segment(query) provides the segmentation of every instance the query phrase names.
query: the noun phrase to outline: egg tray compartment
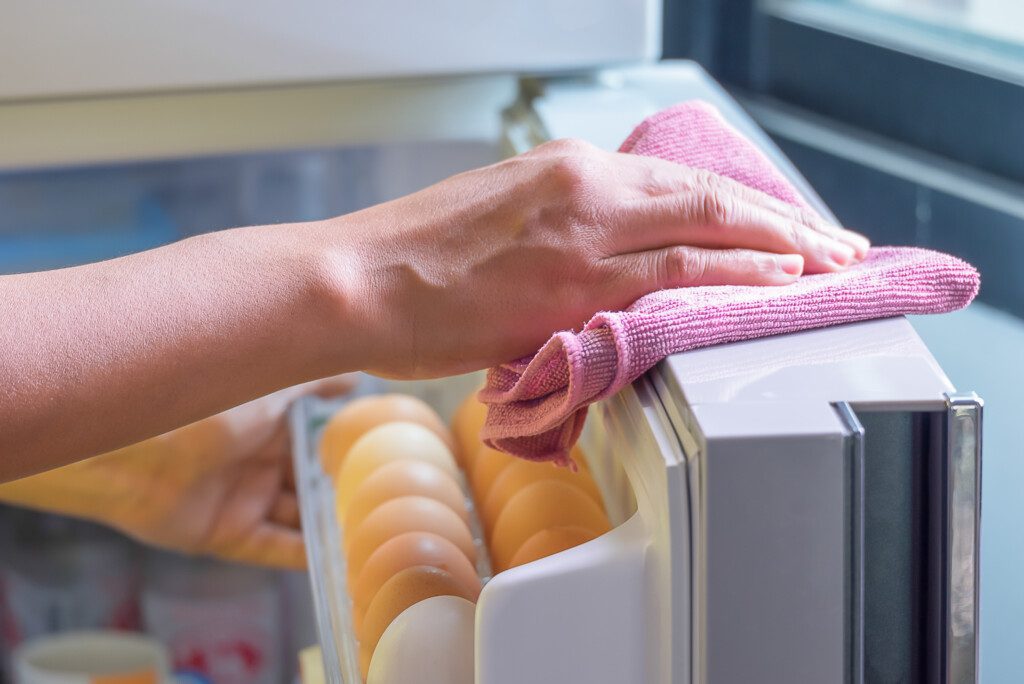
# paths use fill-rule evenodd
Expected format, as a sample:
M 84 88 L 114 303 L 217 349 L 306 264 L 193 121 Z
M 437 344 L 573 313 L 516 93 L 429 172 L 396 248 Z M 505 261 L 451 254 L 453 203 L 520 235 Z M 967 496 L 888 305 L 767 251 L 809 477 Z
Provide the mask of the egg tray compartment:
M 319 447 L 322 430 L 329 418 L 353 398 L 370 392 L 361 392 L 342 399 L 327 400 L 314 396 L 299 398 L 290 409 L 290 424 L 296 483 L 319 639 L 324 662 L 325 681 L 329 684 L 361 684 L 358 645 L 354 635 L 351 600 L 348 593 L 346 565 L 342 540 L 343 531 L 336 517 L 334 484 L 322 468 Z M 491 568 L 480 522 L 472 499 L 469 495 L 464 473 L 460 472 L 459 484 L 465 497 L 470 518 L 470 528 L 477 555 L 477 571 L 484 582 L 491 576 Z

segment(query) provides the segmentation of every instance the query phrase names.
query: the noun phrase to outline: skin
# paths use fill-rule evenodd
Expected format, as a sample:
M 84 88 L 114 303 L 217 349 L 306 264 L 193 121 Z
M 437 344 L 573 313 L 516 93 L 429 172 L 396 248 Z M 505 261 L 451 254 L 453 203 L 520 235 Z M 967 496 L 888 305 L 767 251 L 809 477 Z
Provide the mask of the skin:
M 295 569 L 303 567 L 305 560 L 287 431 L 286 410 L 294 399 L 306 393 L 330 396 L 349 391 L 354 381 L 351 377 L 341 376 L 286 389 L 173 431 L 118 450 L 24 478 L 0 484 L 0 502 L 90 519 L 113 527 L 141 541 L 180 552 L 215 555 L 228 560 Z
M 524 155 L 453 177 L 409 196 L 348 215 L 321 221 L 226 230 L 113 260 L 73 268 L 0 277 L 0 442 L 0 483 L 109 452 L 122 455 L 109 463 L 128 463 L 128 452 L 173 465 L 190 457 L 239 462 L 262 458 L 260 448 L 238 449 L 229 440 L 215 448 L 157 448 L 153 438 L 189 441 L 173 431 L 288 386 L 356 370 L 400 378 L 438 377 L 487 367 L 535 351 L 555 330 L 579 327 L 596 311 L 624 307 L 647 292 L 663 288 L 706 285 L 787 285 L 801 274 L 841 270 L 865 256 L 867 239 L 728 179 L 655 159 L 607 152 L 571 139 L 545 144 Z M 160 543 L 162 533 L 142 525 L 135 535 Z M 183 496 L 202 484 L 166 485 Z M 165 545 L 194 548 L 174 540 Z M 225 487 L 222 498 L 237 495 Z

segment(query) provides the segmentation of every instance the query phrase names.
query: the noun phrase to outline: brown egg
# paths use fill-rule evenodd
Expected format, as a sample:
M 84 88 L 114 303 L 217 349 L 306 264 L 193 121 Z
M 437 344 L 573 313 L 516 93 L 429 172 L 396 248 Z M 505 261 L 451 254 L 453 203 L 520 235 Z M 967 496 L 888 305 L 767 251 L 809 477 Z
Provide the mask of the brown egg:
M 425 599 L 436 596 L 458 596 L 475 603 L 479 595 L 479 584 L 469 592 L 452 574 L 440 569 L 423 565 L 419 565 L 403 569 L 394 575 L 383 584 L 367 608 L 363 624 L 363 638 L 360 642 L 360 663 L 363 677 L 366 677 L 373 652 L 381 636 L 393 620 L 407 608 Z
M 544 462 L 533 462 L 520 459 L 503 469 L 493 483 L 480 508 L 481 518 L 486 531 L 489 535 L 502 510 L 510 499 L 525 487 L 534 482 L 546 480 L 559 480 L 574 485 L 589 496 L 603 509 L 603 500 L 597 487 L 589 473 L 582 470 L 574 472 L 569 469 Z
M 340 522 L 347 516 L 348 508 L 361 484 L 379 467 L 397 460 L 416 460 L 429 462 L 448 471 L 454 477 L 458 477 L 458 468 L 448 447 L 431 431 L 416 423 L 404 422 L 392 422 L 375 427 L 362 436 L 352 445 L 336 479 L 335 501 Z
M 515 554 L 509 564 L 510 568 L 529 563 L 577 546 L 595 538 L 595 533 L 591 530 L 581 527 L 553 527 L 536 533 L 525 542 Z
M 358 528 L 353 529 L 347 548 L 346 558 L 348 566 L 349 583 L 353 585 L 368 558 L 387 541 L 405 532 L 429 532 L 446 538 L 458 547 L 473 565 L 476 561 L 476 553 L 469 528 L 463 520 L 447 506 L 433 499 L 420 496 L 407 496 L 390 500 L 380 505 L 370 513 Z
M 595 537 L 609 530 L 610 524 L 604 511 L 585 493 L 573 485 L 557 480 L 548 480 L 530 484 L 510 499 L 502 511 L 494 527 L 489 544 L 492 562 L 496 571 L 507 569 L 512 559 L 524 543 L 537 532 L 554 527 L 581 527 L 593 531 Z
M 457 446 L 457 455 L 461 466 L 468 472 L 472 471 L 472 462 L 482 443 L 480 436 L 480 431 L 484 424 L 487 412 L 487 406 L 476 399 L 477 392 L 473 391 L 458 407 L 452 419 L 452 430 Z
M 430 406 L 416 397 L 399 394 L 380 394 L 367 396 L 351 400 L 329 419 L 323 430 L 320 443 L 320 450 L 324 471 L 330 476 L 335 476 L 350 447 L 364 434 L 374 427 L 388 422 L 405 421 L 421 424 L 437 434 L 451 450 L 455 448 L 454 439 L 442 420 Z
M 491 487 L 503 470 L 520 459 L 482 445 L 474 458 L 474 465 L 470 480 L 474 498 L 478 502 L 485 501 Z
M 479 586 L 480 580 L 475 567 L 471 564 L 462 551 L 450 541 L 435 534 L 424 532 L 406 532 L 387 541 L 374 551 L 365 563 L 355 582 L 350 588 L 353 605 L 353 618 L 357 636 L 361 635 L 361 623 L 366 609 L 382 585 L 396 573 L 408 567 L 423 565 L 438 568 L 450 573 L 467 591 Z
M 459 485 L 449 472 L 429 462 L 404 459 L 385 464 L 375 469 L 361 484 L 350 502 L 343 524 L 346 529 L 356 529 L 373 509 L 386 501 L 403 496 L 417 495 L 435 499 L 447 505 L 469 524 L 469 516 L 464 493 Z

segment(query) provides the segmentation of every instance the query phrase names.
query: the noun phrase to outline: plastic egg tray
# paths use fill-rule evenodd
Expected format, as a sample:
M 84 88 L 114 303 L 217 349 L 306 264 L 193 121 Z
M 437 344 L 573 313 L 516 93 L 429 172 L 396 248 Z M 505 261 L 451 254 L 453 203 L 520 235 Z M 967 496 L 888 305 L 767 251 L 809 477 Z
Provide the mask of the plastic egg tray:
M 359 670 L 358 647 L 352 626 L 352 605 L 348 590 L 345 557 L 342 552 L 344 531 L 336 517 L 334 484 L 322 468 L 318 447 L 323 428 L 328 419 L 348 401 L 373 389 L 374 383 L 370 379 L 359 393 L 337 400 L 326 400 L 315 396 L 305 397 L 295 403 L 290 415 L 294 465 L 310 573 L 327 682 L 334 683 L 355 684 L 363 681 Z M 491 567 L 478 516 L 464 474 L 460 471 L 459 483 L 465 496 L 470 518 L 470 527 L 477 553 L 476 570 L 484 582 L 491 576 Z
M 460 481 L 470 515 L 472 536 L 477 549 L 477 571 L 484 583 L 476 614 L 476 682 L 491 684 L 509 684 L 527 681 L 585 681 L 566 677 L 566 672 L 578 673 L 591 683 L 621 682 L 624 668 L 635 671 L 636 658 L 628 653 L 648 651 L 642 632 L 631 628 L 642 615 L 626 615 L 643 609 L 644 575 L 648 574 L 645 547 L 650 534 L 639 515 L 634 489 L 606 437 L 602 411 L 593 411 L 582 444 L 614 529 L 610 532 L 580 546 L 492 576 L 482 529 L 464 472 Z M 357 642 L 354 636 L 351 601 L 348 593 L 342 529 L 336 517 L 333 482 L 322 469 L 318 447 L 324 423 L 350 399 L 367 393 L 400 392 L 419 397 L 434 407 L 447 422 L 457 404 L 480 383 L 477 377 L 410 383 L 386 382 L 368 379 L 353 396 L 335 401 L 308 396 L 295 403 L 290 416 L 297 486 L 326 681 L 330 684 L 361 684 Z M 604 607 L 627 618 L 625 622 L 605 620 Z M 601 663 L 614 655 L 615 668 Z M 540 679 L 529 672 L 542 672 Z

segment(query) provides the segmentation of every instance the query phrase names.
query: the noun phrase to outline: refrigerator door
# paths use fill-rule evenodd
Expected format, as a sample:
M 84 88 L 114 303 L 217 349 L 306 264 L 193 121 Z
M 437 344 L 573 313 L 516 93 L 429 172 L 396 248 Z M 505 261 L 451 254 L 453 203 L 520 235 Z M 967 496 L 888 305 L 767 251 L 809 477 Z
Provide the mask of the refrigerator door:
M 849 681 L 977 682 L 981 400 L 972 393 L 954 393 L 923 344 L 903 318 L 895 318 L 701 350 L 668 358 L 649 374 L 686 451 L 694 515 L 690 522 L 692 543 L 694 682 L 747 681 L 756 672 L 762 682 Z
M 690 515 L 687 463 L 669 419 L 652 385 L 643 379 L 595 408 L 581 441 L 584 465 L 598 486 L 612 529 L 588 542 L 493 574 L 487 545 L 472 496 L 466 499 L 475 543 L 478 575 L 486 581 L 477 603 L 473 644 L 476 683 L 498 684 L 586 682 L 596 684 L 689 682 L 690 660 L 690 526 L 682 524 Z M 343 539 L 346 531 L 336 518 L 336 493 L 332 479 L 323 469 L 319 445 L 325 421 L 347 401 L 306 397 L 296 402 L 291 411 L 293 454 L 325 680 L 332 684 L 360 683 L 360 649 L 349 590 Z M 444 416 L 479 384 L 479 378 L 450 378 L 420 382 L 364 381 L 359 387 L 365 393 L 396 392 L 414 395 L 430 403 Z M 425 660 L 422 682 L 438 682 Z
M 859 682 L 861 574 L 860 534 L 862 430 L 852 413 L 825 403 L 781 402 L 763 406 L 733 403 L 696 407 L 687 416 L 681 413 L 674 391 L 655 374 L 655 384 L 685 442 L 694 502 L 691 524 L 693 593 L 693 682 Z
M 690 671 L 673 670 L 669 681 L 719 684 L 735 682 L 966 682 L 977 681 L 978 525 L 980 510 L 980 400 L 974 394 L 958 394 L 909 323 L 899 317 L 713 347 L 670 357 L 646 375 L 670 420 L 685 457 L 688 508 L 667 521 L 670 527 L 686 526 L 690 558 L 673 557 L 672 589 L 664 596 L 689 614 Z M 721 87 L 695 64 L 677 63 L 604 72 L 585 79 L 531 81 L 505 116 L 506 146 L 518 152 L 555 137 L 580 137 L 614 150 L 644 116 L 682 100 L 702 99 L 715 105 L 734 126 L 756 143 L 824 216 L 832 215 L 795 168 Z M 675 648 L 682 648 L 682 633 L 669 636 Z M 678 588 L 689 581 L 688 606 Z
M 617 682 L 669 683 L 689 681 L 690 528 L 684 523 L 690 516 L 686 463 L 663 407 L 650 383 L 641 380 L 593 409 L 582 443 L 593 473 L 601 485 L 614 529 L 594 541 L 544 559 L 497 574 L 484 586 L 477 609 L 476 680 L 478 684 L 591 682 L 601 684 Z M 621 495 L 629 495 L 624 506 L 615 505 Z

